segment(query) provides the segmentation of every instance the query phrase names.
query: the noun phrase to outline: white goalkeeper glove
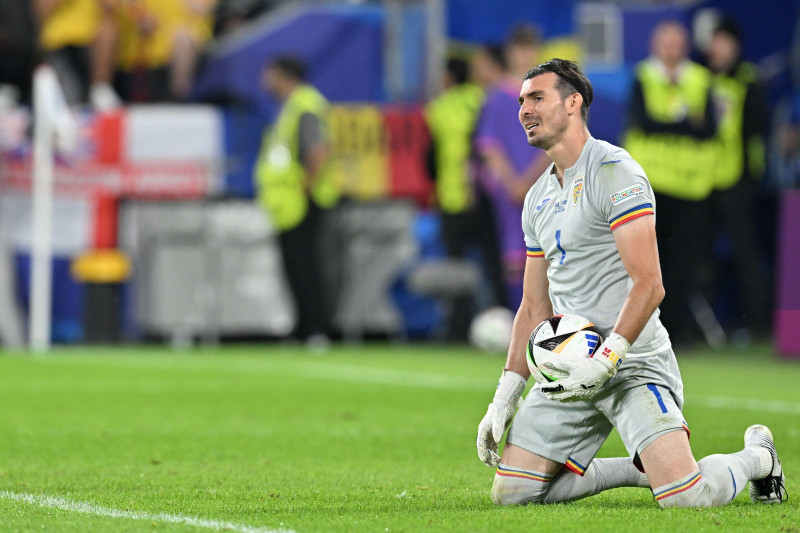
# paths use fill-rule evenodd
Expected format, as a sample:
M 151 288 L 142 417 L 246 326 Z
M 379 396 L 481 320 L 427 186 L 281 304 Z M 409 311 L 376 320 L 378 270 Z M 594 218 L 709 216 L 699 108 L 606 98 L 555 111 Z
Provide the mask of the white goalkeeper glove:
M 503 370 L 493 400 L 479 425 L 477 439 L 478 456 L 482 462 L 491 467 L 495 467 L 499 464 L 498 446 L 518 406 L 521 397 L 526 385 L 526 380 L 517 373 L 507 370 Z
M 580 401 L 591 399 L 605 382 L 616 374 L 630 347 L 630 343 L 623 337 L 616 333 L 612 333 L 590 358 L 572 359 L 564 359 L 564 370 L 568 372 L 569 376 L 551 384 L 542 387 L 542 391 L 551 399 L 566 402 Z

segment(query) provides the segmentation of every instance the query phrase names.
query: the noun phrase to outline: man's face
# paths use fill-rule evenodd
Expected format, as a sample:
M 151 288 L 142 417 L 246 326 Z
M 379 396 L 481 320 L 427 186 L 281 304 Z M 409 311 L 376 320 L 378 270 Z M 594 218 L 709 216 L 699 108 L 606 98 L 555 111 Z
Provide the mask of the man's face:
M 473 57 L 470 66 L 471 77 L 483 86 L 487 86 L 491 84 L 497 76 L 497 72 L 498 70 L 493 61 L 485 51 L 478 51 Z
M 710 67 L 716 72 L 725 71 L 731 68 L 739 58 L 740 48 L 738 41 L 732 36 L 724 32 L 715 32 L 709 44 L 708 53 L 708 59 Z
M 280 90 L 282 86 L 282 82 L 283 76 L 279 70 L 271 66 L 264 69 L 262 73 L 262 85 L 263 89 L 274 96 L 280 97 Z
M 688 53 L 688 37 L 685 29 L 678 24 L 669 23 L 657 28 L 654 35 L 652 45 L 653 53 L 666 64 L 671 65 L 676 64 L 687 57 Z
M 507 52 L 508 63 L 515 72 L 523 69 L 527 70 L 532 65 L 539 64 L 539 48 L 533 45 L 521 44 L 513 44 L 508 47 Z
M 519 101 L 520 105 L 519 114 L 519 119 L 526 133 L 528 143 L 532 146 L 546 150 L 558 143 L 563 137 L 568 125 L 568 115 L 565 105 L 556 87 L 559 78 L 555 73 L 547 72 L 528 80 L 524 80 L 520 93 Z

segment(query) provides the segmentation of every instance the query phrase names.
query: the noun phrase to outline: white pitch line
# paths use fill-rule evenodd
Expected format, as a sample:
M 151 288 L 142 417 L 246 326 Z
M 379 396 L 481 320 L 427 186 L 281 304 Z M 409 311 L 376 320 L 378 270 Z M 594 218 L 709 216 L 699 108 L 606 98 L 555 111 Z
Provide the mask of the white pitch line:
M 800 415 L 800 404 L 791 402 L 772 400 L 760 400 L 744 398 L 735 398 L 727 397 L 710 396 L 706 397 L 689 398 L 686 405 L 690 406 L 695 405 L 713 409 L 732 409 L 774 413 Z
M 403 370 L 342 364 L 318 365 L 307 367 L 297 367 L 287 370 L 295 375 L 326 379 L 374 384 L 416 387 L 446 390 L 477 391 L 492 391 L 493 381 L 489 378 L 460 377 L 456 375 L 441 374 Z M 795 402 L 714 396 L 690 396 L 686 403 L 687 407 L 696 406 L 712 409 L 730 410 L 737 409 L 761 412 L 800 415 L 800 403 Z
M 444 390 L 479 391 L 491 390 L 492 383 L 491 379 L 461 377 L 453 375 L 440 374 L 374 367 L 365 367 L 354 365 L 336 365 L 324 366 L 319 364 L 308 368 L 294 368 L 288 371 L 300 376 L 374 384 L 428 388 Z M 686 406 L 696 406 L 710 409 L 729 410 L 738 409 L 759 412 L 800 415 L 800 403 L 794 402 L 713 396 L 692 396 L 686 401 Z
M 0 491 L 0 499 L 14 500 L 38 506 L 97 516 L 178 524 L 221 531 L 232 531 L 242 533 L 295 533 L 286 529 L 271 529 L 227 522 L 166 513 L 152 513 L 121 510 L 99 506 L 88 502 L 74 501 L 56 496 L 37 495 L 25 493 L 18 493 L 7 491 Z
M 296 366 L 290 371 L 297 371 L 294 375 L 324 379 L 335 379 L 341 381 L 349 381 L 363 383 L 427 388 L 443 390 L 472 391 L 492 391 L 494 383 L 493 377 L 479 378 L 397 369 L 344 364 L 330 364 L 318 363 L 300 368 Z

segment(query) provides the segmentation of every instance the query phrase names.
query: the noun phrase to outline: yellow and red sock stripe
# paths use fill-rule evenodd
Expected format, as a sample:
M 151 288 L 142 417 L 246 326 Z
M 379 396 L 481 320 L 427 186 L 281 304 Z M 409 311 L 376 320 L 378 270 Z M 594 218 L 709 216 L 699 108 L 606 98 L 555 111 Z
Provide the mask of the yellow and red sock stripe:
M 686 481 L 672 487 L 666 489 L 658 493 L 654 493 L 655 499 L 658 501 L 663 499 L 683 492 L 690 489 L 702 480 L 702 477 L 699 471 L 696 474 Z
M 618 227 L 624 224 L 643 216 L 655 214 L 651 203 L 645 203 L 628 210 L 610 220 L 609 224 L 612 231 Z
M 543 257 L 546 255 L 545 254 L 542 248 L 528 247 L 527 248 L 527 257 Z
M 551 482 L 553 477 L 553 476 L 536 472 L 532 472 L 512 469 L 498 465 L 497 471 L 497 475 L 507 477 L 511 477 L 543 482 Z
M 565 467 L 569 470 L 581 476 L 585 475 L 586 467 L 582 465 L 576 461 L 570 456 L 565 463 Z

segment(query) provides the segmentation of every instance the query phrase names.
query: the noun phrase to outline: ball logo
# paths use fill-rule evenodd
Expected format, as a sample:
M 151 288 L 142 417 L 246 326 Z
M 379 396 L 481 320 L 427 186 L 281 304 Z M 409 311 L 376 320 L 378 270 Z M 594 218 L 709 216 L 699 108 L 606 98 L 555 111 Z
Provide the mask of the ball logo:
M 587 333 L 585 336 L 589 350 L 590 357 L 593 354 L 598 345 L 600 339 L 599 335 L 589 334 Z

